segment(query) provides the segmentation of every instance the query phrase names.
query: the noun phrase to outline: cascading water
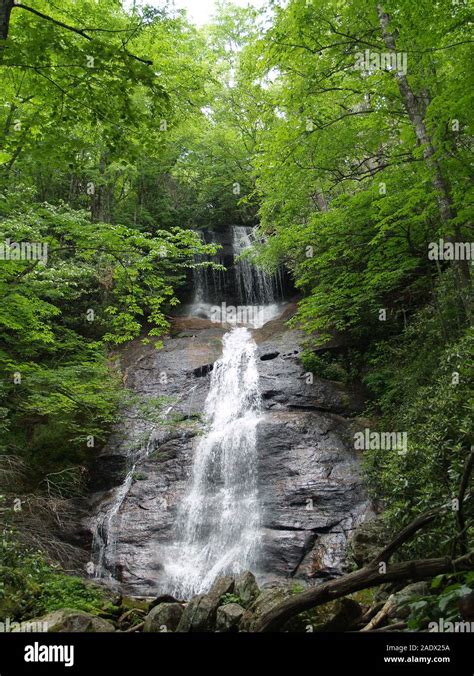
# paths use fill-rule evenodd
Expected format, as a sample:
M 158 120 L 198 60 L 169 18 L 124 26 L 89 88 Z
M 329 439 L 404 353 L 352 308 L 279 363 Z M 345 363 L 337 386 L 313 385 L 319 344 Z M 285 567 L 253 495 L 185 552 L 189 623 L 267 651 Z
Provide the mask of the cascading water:
M 136 469 L 140 462 L 148 457 L 153 447 L 154 435 L 152 430 L 146 443 L 137 450 L 128 462 L 128 469 L 123 483 L 112 492 L 111 500 L 102 506 L 93 534 L 92 545 L 92 561 L 93 567 L 91 571 L 96 579 L 103 579 L 115 584 L 117 542 L 121 529 L 120 510 L 128 495 L 132 486 Z M 174 406 L 170 406 L 162 413 L 164 422 Z
M 129 493 L 138 463 L 148 456 L 151 447 L 153 435 L 151 435 L 144 447 L 139 450 L 138 454 L 133 461 L 129 463 L 129 468 L 122 484 L 113 492 L 111 501 L 105 505 L 99 517 L 93 534 L 92 549 L 92 555 L 93 571 L 95 578 L 108 580 L 112 584 L 115 580 L 117 538 L 120 531 L 120 519 L 118 518 L 120 510 Z M 166 417 L 170 409 L 164 413 Z
M 260 328 L 263 324 L 279 315 L 281 308 L 281 302 L 284 296 L 282 275 L 280 270 L 271 275 L 256 266 L 246 257 L 240 258 L 241 254 L 253 246 L 256 238 L 254 228 L 243 226 L 231 226 L 231 248 L 234 264 L 226 269 L 221 268 L 195 267 L 193 273 L 194 294 L 191 302 L 180 309 L 182 314 L 200 317 L 214 321 Z M 200 236 L 203 242 L 219 243 L 214 232 L 201 232 Z M 228 257 L 218 253 L 210 259 L 221 266 L 228 262 Z M 221 312 L 220 308 L 225 299 L 231 309 L 227 312 L 227 306 Z M 208 259 L 196 255 L 196 262 L 201 263 Z
M 235 265 L 236 283 L 240 298 L 243 304 L 250 305 L 264 304 L 267 305 L 273 304 L 282 297 L 281 282 L 281 277 L 279 274 L 273 275 L 266 274 L 262 269 L 257 267 L 247 258 L 240 258 Z M 253 246 L 253 229 L 242 226 L 233 226 L 233 249 L 236 257 Z
M 208 431 L 201 439 L 197 447 L 189 486 L 177 517 L 176 532 L 182 534 L 171 550 L 165 570 L 169 578 L 169 589 L 178 597 L 187 598 L 208 589 L 217 575 L 229 573 L 235 574 L 254 567 L 258 557 L 260 520 L 257 481 L 256 431 L 261 408 L 256 360 L 256 345 L 248 329 L 238 327 L 223 336 L 223 356 L 215 363 L 205 407 L 205 416 L 209 425 Z
M 116 538 L 115 519 L 130 489 L 132 483 L 135 463 L 127 474 L 123 483 L 116 492 L 112 502 L 108 508 L 99 519 L 93 537 L 92 548 L 94 568 L 93 567 L 94 576 L 98 579 L 103 578 L 112 582 L 114 579 L 114 556 L 116 548 Z

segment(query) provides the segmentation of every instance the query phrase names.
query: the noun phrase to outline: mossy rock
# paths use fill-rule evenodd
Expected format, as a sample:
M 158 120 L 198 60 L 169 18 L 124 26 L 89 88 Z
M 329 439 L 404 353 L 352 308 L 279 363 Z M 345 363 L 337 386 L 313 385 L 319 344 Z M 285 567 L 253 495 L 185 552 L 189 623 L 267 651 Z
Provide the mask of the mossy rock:
M 62 632 L 67 633 L 102 633 L 115 632 L 115 627 L 111 622 L 86 612 L 80 611 L 70 608 L 63 608 L 65 609 L 56 610 L 39 618 L 35 618 L 30 622 L 44 623 L 47 627 L 48 633 Z
M 150 602 L 149 600 L 141 598 L 124 596 L 121 600 L 121 607 L 123 610 L 136 609 L 147 611 L 149 610 Z

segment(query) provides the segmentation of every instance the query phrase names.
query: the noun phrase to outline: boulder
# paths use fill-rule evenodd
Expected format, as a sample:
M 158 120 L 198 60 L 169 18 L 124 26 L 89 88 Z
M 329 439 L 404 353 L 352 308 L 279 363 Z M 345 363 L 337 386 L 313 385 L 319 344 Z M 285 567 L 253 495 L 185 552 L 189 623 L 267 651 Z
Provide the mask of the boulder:
M 208 593 L 199 595 L 192 598 L 185 608 L 177 629 L 178 632 L 202 632 L 213 631 L 217 612 L 222 596 L 233 592 L 235 583 L 233 577 L 223 576 L 216 579 Z
M 202 594 L 192 598 L 186 606 L 183 613 L 177 628 L 176 632 L 205 632 L 213 630 L 213 620 L 218 607 L 208 595 Z
M 216 620 L 216 630 L 220 632 L 234 632 L 238 631 L 240 621 L 245 613 L 245 609 L 237 603 L 229 603 L 218 608 Z
M 48 632 L 81 633 L 97 633 L 114 632 L 115 628 L 111 622 L 86 612 L 68 608 L 53 611 L 53 612 L 31 621 L 45 623 L 48 628 Z
M 181 604 L 174 602 L 170 603 L 162 603 L 152 608 L 152 609 L 145 618 L 143 631 L 147 633 L 160 632 L 175 632 L 179 624 L 183 614 L 183 608 Z
M 236 579 L 235 583 L 234 592 L 241 600 L 244 607 L 248 607 L 257 597 L 260 593 L 260 591 L 254 575 L 249 571 L 245 571 Z
M 243 616 L 240 625 L 240 630 L 250 632 L 254 631 L 255 625 L 261 616 L 290 595 L 290 590 L 279 588 L 272 588 L 262 591 Z
M 360 566 L 367 564 L 383 549 L 387 542 L 384 524 L 380 519 L 372 519 L 361 524 L 354 532 L 350 540 L 351 551 L 355 562 Z
M 131 597 L 125 596 L 121 598 L 121 605 L 124 609 L 128 610 L 133 609 L 137 609 L 147 611 L 149 608 L 149 601 L 145 599 L 141 598 Z
M 224 594 L 233 593 L 235 586 L 235 582 L 233 577 L 227 576 L 221 576 L 216 579 L 208 593 L 208 595 L 217 601 L 219 601 Z
M 463 619 L 474 623 L 474 590 L 467 593 L 460 597 L 458 601 L 458 605 L 459 611 Z

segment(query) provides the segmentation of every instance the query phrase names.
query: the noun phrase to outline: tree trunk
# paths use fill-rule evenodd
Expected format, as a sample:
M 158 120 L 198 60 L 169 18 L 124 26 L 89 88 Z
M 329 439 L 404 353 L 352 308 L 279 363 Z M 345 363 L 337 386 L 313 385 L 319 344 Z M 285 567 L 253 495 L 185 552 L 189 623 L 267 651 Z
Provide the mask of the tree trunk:
M 10 17 L 14 4 L 14 0 L 0 0 L 0 41 L 4 42 L 7 39 L 9 30 Z M 3 48 L 3 44 L 2 46 L 0 48 Z
M 450 222 L 454 215 L 447 184 L 435 155 L 435 149 L 426 127 L 423 114 L 426 107 L 426 92 L 419 103 L 408 82 L 406 75 L 402 72 L 395 72 L 395 77 L 397 81 L 401 97 L 413 126 L 417 139 L 424 147 L 424 158 L 431 176 L 431 181 L 435 191 L 439 211 L 442 223 L 446 225 Z M 385 45 L 392 52 L 396 52 L 396 44 L 395 39 L 389 28 L 390 17 L 378 3 L 377 12 Z M 469 286 L 470 274 L 468 261 L 455 261 L 459 274 L 462 286 Z M 461 234 L 459 226 L 454 225 L 455 241 L 461 241 Z
M 104 151 L 100 156 L 99 165 L 100 181 L 98 186 L 96 186 L 91 205 L 91 220 L 95 222 L 103 222 L 106 220 L 107 210 L 107 200 L 105 180 L 105 174 L 107 166 L 107 155 Z
M 10 17 L 14 4 L 14 0 L 0 0 L 0 63 L 2 62 L 3 56 L 5 49 L 6 41 L 8 37 L 9 28 L 10 22 Z
M 328 205 L 324 194 L 322 190 L 318 188 L 312 197 L 314 202 L 316 203 L 320 212 L 327 212 L 328 210 Z

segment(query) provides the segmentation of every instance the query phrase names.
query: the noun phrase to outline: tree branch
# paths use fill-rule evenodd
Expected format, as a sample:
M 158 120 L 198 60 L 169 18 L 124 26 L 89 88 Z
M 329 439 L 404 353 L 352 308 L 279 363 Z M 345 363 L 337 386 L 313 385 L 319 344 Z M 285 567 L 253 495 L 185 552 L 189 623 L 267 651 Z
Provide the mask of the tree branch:
M 15 3 L 13 8 L 19 8 L 30 12 L 43 19 L 53 23 L 58 26 L 75 33 L 88 40 L 93 42 L 93 38 L 87 34 L 86 30 L 91 30 L 98 31 L 101 29 L 83 29 L 72 26 L 39 11 L 29 6 L 22 3 Z M 152 61 L 148 59 L 144 59 L 135 55 L 123 47 L 123 51 L 130 57 L 146 65 L 153 65 Z
M 64 23 L 29 6 L 21 3 L 15 3 L 14 7 L 23 9 L 32 13 L 65 29 L 73 32 L 81 36 L 90 41 L 92 41 L 92 37 L 86 34 L 83 30 Z
M 399 532 L 393 540 L 371 561 L 369 565 L 376 565 L 381 562 L 388 562 L 393 553 L 397 550 L 418 531 L 426 525 L 432 522 L 436 517 L 438 515 L 441 508 L 437 508 L 423 514 L 418 517 Z
M 359 570 L 311 589 L 285 600 L 268 611 L 256 623 L 256 631 L 265 632 L 276 631 L 292 617 L 304 611 L 365 588 L 396 581 L 429 579 L 438 575 L 466 569 L 470 570 L 474 569 L 474 550 L 469 553 L 463 552 L 460 558 L 444 558 L 407 561 L 386 566 L 384 572 L 379 571 L 381 562 L 387 564 L 390 558 L 406 541 L 427 524 L 431 523 L 446 505 L 442 505 L 417 517 L 397 534 L 371 562 Z M 460 532 L 459 538 L 465 535 L 465 531 L 462 508 L 469 479 L 474 463 L 474 451 L 471 452 L 466 462 L 458 494 L 459 503 L 458 520 L 461 513 Z M 467 538 L 464 543 L 467 550 Z

